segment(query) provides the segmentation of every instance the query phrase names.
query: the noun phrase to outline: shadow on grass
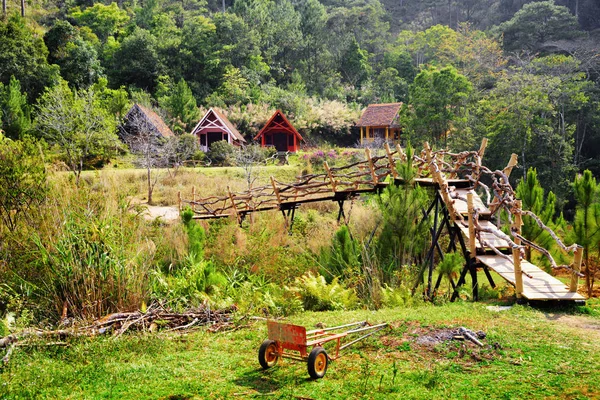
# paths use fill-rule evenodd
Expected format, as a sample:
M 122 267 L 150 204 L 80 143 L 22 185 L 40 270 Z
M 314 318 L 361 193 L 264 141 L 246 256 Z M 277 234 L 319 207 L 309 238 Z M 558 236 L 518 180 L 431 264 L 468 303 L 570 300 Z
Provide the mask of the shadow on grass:
M 280 367 L 276 367 L 266 370 L 259 368 L 246 370 L 233 381 L 238 386 L 250 389 L 262 394 L 269 394 L 289 386 L 311 381 L 311 379 L 307 377 L 301 377 L 294 375 L 292 371 L 287 375 L 282 376 L 282 375 L 276 372 Z

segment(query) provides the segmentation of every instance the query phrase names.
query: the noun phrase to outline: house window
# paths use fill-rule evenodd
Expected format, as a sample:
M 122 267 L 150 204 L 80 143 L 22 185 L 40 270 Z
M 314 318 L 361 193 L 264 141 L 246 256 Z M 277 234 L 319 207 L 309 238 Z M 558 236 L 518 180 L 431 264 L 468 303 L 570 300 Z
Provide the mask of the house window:
M 206 134 L 200 134 L 200 145 L 202 146 L 206 146 L 206 142 L 207 136 Z
M 265 135 L 265 144 L 268 145 L 272 145 L 272 135 Z
M 383 128 L 375 128 L 377 129 L 373 129 L 374 133 L 374 137 L 380 138 L 384 138 L 385 136 L 385 129 Z

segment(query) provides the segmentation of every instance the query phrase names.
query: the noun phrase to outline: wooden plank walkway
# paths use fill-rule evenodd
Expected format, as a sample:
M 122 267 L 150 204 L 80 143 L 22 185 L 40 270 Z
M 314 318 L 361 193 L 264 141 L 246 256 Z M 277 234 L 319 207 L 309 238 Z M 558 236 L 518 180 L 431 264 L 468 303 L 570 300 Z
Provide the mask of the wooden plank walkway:
M 521 260 L 521 268 L 523 272 L 523 289 L 522 296 L 529 300 L 571 300 L 575 301 L 579 300 L 583 301 L 586 298 L 575 292 L 569 292 L 569 288 L 564 283 L 527 261 Z M 478 261 L 497 273 L 508 282 L 515 286 L 515 279 L 514 266 L 512 262 L 502 257 L 495 255 L 482 255 L 475 257 Z
M 506 241 L 500 238 L 492 233 L 486 232 L 481 232 L 480 235 L 483 241 L 492 246 L 499 249 L 506 249 L 510 247 L 510 244 Z M 500 230 L 490 221 L 486 220 L 482 220 L 478 222 L 482 228 L 496 231 Z M 468 242 L 469 234 L 469 227 L 458 223 L 458 225 L 461 231 Z M 476 237 L 476 245 L 477 249 L 485 250 L 490 248 L 489 246 L 484 248 L 480 241 Z

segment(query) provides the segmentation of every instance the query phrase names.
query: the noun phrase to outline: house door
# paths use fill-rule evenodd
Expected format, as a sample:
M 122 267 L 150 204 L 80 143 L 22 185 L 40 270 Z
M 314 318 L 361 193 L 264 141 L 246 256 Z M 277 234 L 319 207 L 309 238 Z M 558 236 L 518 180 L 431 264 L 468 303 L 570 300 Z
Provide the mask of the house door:
M 207 145 L 210 150 L 211 145 L 215 142 L 223 140 L 223 136 L 222 132 L 208 132 L 207 135 Z
M 281 151 L 283 152 L 288 151 L 288 143 L 287 145 L 288 139 L 287 140 L 288 134 L 283 132 L 275 132 L 277 133 L 273 133 L 273 144 L 277 151 Z

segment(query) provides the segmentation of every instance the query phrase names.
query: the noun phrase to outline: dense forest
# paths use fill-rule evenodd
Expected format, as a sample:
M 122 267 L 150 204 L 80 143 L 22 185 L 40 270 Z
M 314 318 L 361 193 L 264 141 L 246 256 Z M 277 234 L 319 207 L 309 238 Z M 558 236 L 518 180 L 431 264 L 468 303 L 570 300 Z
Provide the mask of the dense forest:
M 221 106 L 246 136 L 253 135 L 275 107 L 289 114 L 311 143 L 355 144 L 357 139 L 352 127 L 362 107 L 370 103 L 400 101 L 406 104 L 402 115 L 405 136 L 415 144 L 426 140 L 456 149 L 474 148 L 483 136 L 491 138 L 490 165 L 503 166 L 512 151 L 520 155 L 521 177 L 529 167 L 537 167 L 542 182 L 564 201 L 575 172 L 587 168 L 599 173 L 600 113 L 598 108 L 600 3 L 590 0 L 547 1 L 471 0 L 386 1 L 372 0 L 245 0 L 121 1 L 114 3 L 75 1 L 37 1 L 21 3 L 5 0 L 5 13 L 0 26 L 0 98 L 2 126 L 6 136 L 16 139 L 29 132 L 57 144 L 47 113 L 76 113 L 72 106 L 49 110 L 50 105 L 62 104 L 69 97 L 90 98 L 101 130 L 112 131 L 133 101 L 157 108 L 176 132 L 189 132 L 199 117 L 198 106 Z

